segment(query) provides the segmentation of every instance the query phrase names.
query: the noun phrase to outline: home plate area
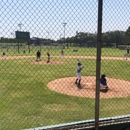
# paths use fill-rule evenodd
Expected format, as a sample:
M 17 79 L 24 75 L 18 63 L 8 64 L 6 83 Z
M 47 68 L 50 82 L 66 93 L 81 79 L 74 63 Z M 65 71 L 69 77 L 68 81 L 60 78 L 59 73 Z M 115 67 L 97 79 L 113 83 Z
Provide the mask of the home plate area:
M 56 79 L 48 83 L 47 85 L 50 89 L 59 93 L 60 93 L 73 96 L 79 96 L 84 97 L 95 98 L 96 86 L 96 77 L 94 76 L 82 76 L 81 84 L 80 86 L 75 84 L 76 77 L 68 77 Z M 107 98 L 122 97 L 126 97 L 130 96 L 130 82 L 128 81 L 117 79 L 107 77 L 107 79 L 108 89 L 107 89 L 104 87 L 100 87 L 100 98 Z

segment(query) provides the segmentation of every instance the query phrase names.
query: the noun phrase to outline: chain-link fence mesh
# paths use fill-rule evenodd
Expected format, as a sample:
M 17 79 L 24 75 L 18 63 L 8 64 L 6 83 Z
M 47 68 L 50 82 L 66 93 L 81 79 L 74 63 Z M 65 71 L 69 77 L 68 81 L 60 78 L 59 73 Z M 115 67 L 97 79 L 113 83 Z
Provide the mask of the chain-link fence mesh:
M 0 51 L 1 55 L 0 66 L 0 130 L 15 130 L 40 127 L 94 119 L 95 117 L 95 101 L 96 79 L 97 30 L 98 14 L 98 0 L 27 0 L 2 0 L 0 6 Z M 121 0 L 104 0 L 103 2 L 102 33 L 101 56 L 101 76 L 99 118 L 104 118 L 121 116 L 130 114 L 130 64 L 129 54 L 130 44 L 130 0 Z M 104 74 L 107 81 L 106 83 L 103 74 Z

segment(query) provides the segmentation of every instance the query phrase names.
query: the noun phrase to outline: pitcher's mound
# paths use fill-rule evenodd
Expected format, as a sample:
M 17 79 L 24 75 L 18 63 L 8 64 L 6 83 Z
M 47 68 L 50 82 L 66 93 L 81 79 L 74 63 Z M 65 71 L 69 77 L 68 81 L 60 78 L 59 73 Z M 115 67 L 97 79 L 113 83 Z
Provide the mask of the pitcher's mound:
M 75 81 L 76 77 L 69 77 L 57 79 L 53 81 L 49 82 L 47 86 L 52 90 L 57 92 L 69 95 L 76 96 L 86 97 L 95 98 L 96 84 L 95 86 L 96 80 L 97 79 L 93 76 L 82 76 L 82 78 L 81 85 L 79 86 L 75 84 Z M 118 79 L 108 78 L 107 76 L 107 79 L 108 89 L 104 88 L 105 87 L 100 87 L 100 98 L 107 98 L 122 97 L 126 97 L 130 96 L 130 82 Z

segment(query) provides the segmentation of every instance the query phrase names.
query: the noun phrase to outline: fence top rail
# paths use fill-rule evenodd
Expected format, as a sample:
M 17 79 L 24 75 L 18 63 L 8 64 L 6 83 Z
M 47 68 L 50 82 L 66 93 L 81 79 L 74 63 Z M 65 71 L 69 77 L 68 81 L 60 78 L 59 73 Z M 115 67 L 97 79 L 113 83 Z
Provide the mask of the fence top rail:
M 90 127 L 91 122 L 93 125 L 95 121 L 94 119 L 90 120 L 86 120 L 74 122 L 66 123 L 55 125 L 40 127 L 35 128 L 23 129 L 26 130 L 47 130 L 54 129 L 71 127 L 77 125 L 81 125 L 88 124 Z M 127 115 L 124 115 L 112 117 L 102 118 L 99 119 L 99 122 L 103 122 L 110 121 L 108 122 L 112 121 L 117 120 L 115 121 L 119 120 L 121 123 L 121 120 L 127 119 L 130 123 L 130 114 Z

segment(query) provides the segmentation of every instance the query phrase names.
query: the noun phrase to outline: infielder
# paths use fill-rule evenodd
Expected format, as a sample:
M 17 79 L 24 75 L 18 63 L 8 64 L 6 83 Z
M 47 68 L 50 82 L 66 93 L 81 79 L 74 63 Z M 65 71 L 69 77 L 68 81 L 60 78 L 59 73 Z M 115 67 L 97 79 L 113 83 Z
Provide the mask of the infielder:
M 38 50 L 36 54 L 37 58 L 36 61 L 38 61 L 38 58 L 41 62 L 41 52 Z
M 78 59 L 78 63 L 77 66 L 78 64 L 76 72 L 77 77 L 75 83 L 76 84 L 80 85 L 81 79 L 81 71 L 84 67 L 82 65 L 79 61 Z
M 2 59 L 6 59 L 6 55 L 5 52 L 3 52 L 2 57 Z
M 47 53 L 47 63 L 51 62 L 50 61 L 50 55 L 48 51 Z
M 61 56 L 64 56 L 64 52 L 65 51 L 61 50 Z

